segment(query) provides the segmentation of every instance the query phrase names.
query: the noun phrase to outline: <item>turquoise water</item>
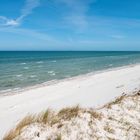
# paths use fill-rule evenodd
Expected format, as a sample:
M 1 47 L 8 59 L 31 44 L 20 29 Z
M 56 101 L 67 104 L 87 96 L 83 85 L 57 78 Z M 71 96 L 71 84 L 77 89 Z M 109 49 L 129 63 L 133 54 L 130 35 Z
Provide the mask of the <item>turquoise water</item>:
M 6 92 L 15 89 L 15 90 L 21 88 L 30 86 L 43 83 L 49 81 L 62 79 L 75 76 L 92 72 L 95 72 L 107 69 L 133 64 L 140 63 L 140 52 L 65 52 L 61 51 L 63 52 L 0 52 L 0 92 Z

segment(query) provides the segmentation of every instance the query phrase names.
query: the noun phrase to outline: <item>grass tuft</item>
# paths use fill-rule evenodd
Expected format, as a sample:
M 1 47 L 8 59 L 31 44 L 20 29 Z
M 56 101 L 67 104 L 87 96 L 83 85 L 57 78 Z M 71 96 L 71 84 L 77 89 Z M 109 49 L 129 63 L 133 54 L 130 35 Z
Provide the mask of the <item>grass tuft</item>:
M 97 112 L 98 111 L 93 110 L 89 110 L 87 111 L 90 115 L 91 113 L 92 118 L 94 118 L 100 120 L 102 119 L 103 115 L 102 114 Z
M 16 132 L 13 128 L 13 130 L 11 130 L 4 136 L 3 140 L 12 140 L 17 136 L 18 136 L 17 130 Z
M 122 100 L 127 96 L 125 95 L 123 95 L 119 97 L 113 101 L 105 105 L 104 107 L 108 107 L 106 108 L 111 109 L 112 105 L 119 104 L 123 101 Z
M 69 108 L 65 108 L 59 111 L 58 116 L 60 118 L 65 120 L 69 120 L 73 118 L 78 116 L 80 109 L 78 104 L 77 106 Z
M 35 116 L 33 115 L 29 115 L 27 116 L 17 125 L 15 129 L 13 129 L 4 136 L 3 140 L 12 140 L 18 136 L 20 135 L 22 129 L 26 126 L 31 124 L 35 122 Z
M 62 134 L 58 135 L 56 139 L 54 140 L 62 140 L 61 135 Z
M 42 112 L 41 119 L 42 117 L 41 122 L 43 122 L 45 124 L 49 122 L 51 117 L 51 110 L 49 108 L 48 110 L 43 113 Z

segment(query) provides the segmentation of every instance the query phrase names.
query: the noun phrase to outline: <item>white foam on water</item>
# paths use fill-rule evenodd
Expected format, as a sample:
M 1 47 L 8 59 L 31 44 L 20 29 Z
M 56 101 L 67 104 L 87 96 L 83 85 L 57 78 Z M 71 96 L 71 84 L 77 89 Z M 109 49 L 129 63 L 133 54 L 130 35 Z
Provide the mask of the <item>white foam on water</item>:
M 29 67 L 24 67 L 24 69 L 29 69 Z
M 13 90 L 19 90 L 20 88 L 19 86 L 18 88 L 14 88 Z
M 54 76 L 57 74 L 53 73 L 49 75 Z
M 48 71 L 49 75 L 50 74 L 54 73 L 54 71 Z
M 27 63 L 21 63 L 21 65 L 25 65 Z
M 9 92 L 13 89 L 7 89 L 5 90 L 1 90 L 0 92 L 2 93 Z
M 48 71 L 48 75 L 49 73 L 52 77 L 53 76 L 57 74 L 53 71 Z
M 30 75 L 30 78 L 34 78 L 38 76 L 35 75 Z
M 18 75 L 15 76 L 17 77 L 22 77 L 24 75 L 20 74 Z

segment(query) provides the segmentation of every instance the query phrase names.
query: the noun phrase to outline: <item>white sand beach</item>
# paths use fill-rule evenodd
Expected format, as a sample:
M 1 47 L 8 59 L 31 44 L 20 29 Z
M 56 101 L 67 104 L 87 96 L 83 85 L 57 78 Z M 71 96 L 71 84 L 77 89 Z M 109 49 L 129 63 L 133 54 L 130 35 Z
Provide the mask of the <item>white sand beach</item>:
M 41 112 L 42 111 L 48 109 L 46 108 L 60 109 L 64 107 L 77 105 L 78 104 L 83 107 L 99 107 L 103 105 L 124 93 L 129 94 L 135 91 L 140 89 L 140 65 L 134 65 L 136 66 L 131 66 L 112 70 L 91 75 L 91 74 L 83 76 L 80 76 L 69 80 L 65 80 L 61 82 L 47 86 L 43 86 L 23 91 L 13 95 L 1 96 L 0 97 L 0 140 L 6 132 L 17 124 L 22 118 L 28 114 Z

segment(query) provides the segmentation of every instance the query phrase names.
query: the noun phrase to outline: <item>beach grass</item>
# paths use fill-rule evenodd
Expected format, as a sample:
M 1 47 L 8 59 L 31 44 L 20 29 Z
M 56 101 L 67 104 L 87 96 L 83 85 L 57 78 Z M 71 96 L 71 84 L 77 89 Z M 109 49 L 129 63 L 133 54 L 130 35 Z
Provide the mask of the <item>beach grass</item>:
M 138 132 L 140 131 L 139 125 L 136 126 L 136 122 L 138 122 L 140 118 L 139 117 L 140 107 L 139 109 L 140 103 L 140 90 L 136 93 L 131 95 L 123 95 L 119 97 L 113 101 L 105 105 L 99 109 L 87 108 L 81 108 L 78 104 L 77 106 L 64 108 L 59 111 L 54 111 L 51 109 L 47 109 L 47 110 L 36 115 L 29 115 L 22 120 L 16 127 L 16 128 L 10 131 L 4 136 L 3 140 L 14 140 L 16 138 L 20 138 L 24 137 L 25 134 L 28 135 L 28 128 L 31 132 L 33 128 L 29 126 L 36 126 L 40 128 L 40 132 L 37 132 L 36 136 L 40 137 L 41 134 L 44 130 L 46 134 L 49 133 L 47 137 L 48 140 L 61 140 L 65 138 L 66 137 L 71 136 L 71 133 L 75 133 L 72 131 L 76 131 L 78 140 L 80 139 L 80 135 L 87 137 L 86 131 L 90 128 L 92 132 L 90 135 L 91 138 L 100 138 L 98 131 L 105 133 L 104 138 L 110 138 L 111 140 L 110 134 L 114 136 L 114 138 L 120 136 L 115 136 L 116 131 L 122 131 L 123 137 L 123 138 L 127 138 L 130 137 L 126 134 L 131 133 L 133 139 L 134 138 L 134 134 L 136 138 L 140 138 L 140 136 Z M 133 115 L 131 112 L 132 108 L 135 112 Z M 132 120 L 133 118 L 133 122 L 129 121 L 130 119 Z M 43 129 L 39 127 L 42 125 Z M 85 132 L 84 129 L 87 129 Z M 25 133 L 23 136 L 23 132 Z M 82 127 L 86 126 L 85 128 Z M 76 130 L 71 130 L 74 129 Z M 86 125 L 87 122 L 87 126 Z

